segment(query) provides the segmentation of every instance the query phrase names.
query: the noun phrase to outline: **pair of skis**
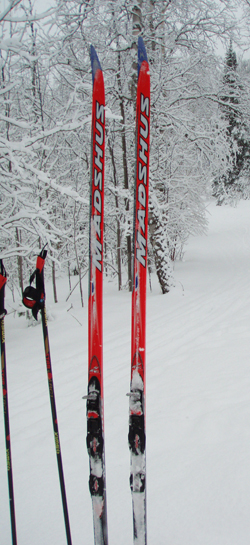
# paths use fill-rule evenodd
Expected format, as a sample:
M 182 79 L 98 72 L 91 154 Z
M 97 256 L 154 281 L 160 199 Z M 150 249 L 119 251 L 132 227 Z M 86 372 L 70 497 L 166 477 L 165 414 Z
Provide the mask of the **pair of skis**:
M 146 466 L 145 405 L 145 349 L 146 303 L 147 241 L 148 219 L 149 146 L 150 116 L 150 82 L 148 62 L 143 40 L 138 38 L 138 76 L 136 114 L 136 163 L 135 186 L 134 227 L 134 259 L 132 305 L 131 372 L 129 399 L 129 431 L 128 438 L 131 455 L 130 472 L 130 484 L 132 496 L 134 543 L 138 545 L 147 545 L 146 518 Z M 105 98 L 103 74 L 95 49 L 91 46 L 91 56 L 93 87 L 92 122 L 92 147 L 91 170 L 89 255 L 90 262 L 89 273 L 89 336 L 87 412 L 87 446 L 89 455 L 90 471 L 89 486 L 92 499 L 95 545 L 108 545 L 104 437 L 103 384 L 103 319 L 102 315 L 103 283 L 104 180 L 105 140 Z M 49 344 L 45 304 L 44 269 L 46 250 L 43 248 L 37 259 L 36 269 L 30 279 L 30 285 L 23 293 L 23 303 L 32 310 L 34 319 L 41 310 L 48 382 L 53 426 L 67 541 L 67 545 L 72 545 L 60 445 Z M 13 545 L 17 544 L 10 442 L 5 346 L 4 319 L 6 312 L 4 308 L 4 293 L 6 281 L 6 273 L 1 261 L 0 282 L 0 311 L 2 380 L 10 508 Z M 31 284 L 35 279 L 36 283 L 35 289 Z
M 92 78 L 93 82 L 91 163 L 90 198 L 89 275 L 89 340 L 88 373 L 87 414 L 87 446 L 89 455 L 90 473 L 89 486 L 92 499 L 95 545 L 108 545 L 106 487 L 104 441 L 103 380 L 103 326 L 102 309 L 103 287 L 103 242 L 104 220 L 104 172 L 105 150 L 105 97 L 103 73 L 95 49 L 91 47 Z M 134 213 L 134 258 L 132 304 L 131 367 L 131 376 L 129 398 L 129 432 L 128 437 L 131 456 L 130 469 L 130 484 L 132 496 L 134 544 L 147 545 L 146 518 L 146 454 L 145 445 L 146 441 L 145 430 L 145 350 L 146 304 L 147 243 L 148 221 L 149 144 L 150 120 L 150 84 L 149 67 L 143 40 L 139 36 L 138 43 L 138 74 L 136 116 L 136 159 Z

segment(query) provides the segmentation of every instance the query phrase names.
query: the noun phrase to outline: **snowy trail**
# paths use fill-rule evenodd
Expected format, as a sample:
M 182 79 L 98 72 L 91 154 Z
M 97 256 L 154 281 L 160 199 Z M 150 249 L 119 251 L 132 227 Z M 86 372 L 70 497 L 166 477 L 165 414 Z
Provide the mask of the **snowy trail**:
M 176 286 L 169 295 L 160 296 L 157 280 L 153 277 L 153 293 L 148 293 L 147 310 L 147 450 L 148 544 L 154 545 L 248 545 L 250 532 L 249 504 L 250 500 L 250 203 L 246 201 L 235 208 L 208 206 L 211 214 L 208 235 L 190 239 L 184 261 L 176 264 Z M 8 315 L 5 322 L 8 382 L 18 541 L 19 545 L 66 545 L 65 535 L 53 439 L 41 326 L 27 327 L 25 320 Z M 66 290 L 64 281 L 59 281 L 59 305 L 51 305 L 52 295 L 48 287 L 47 306 L 54 318 L 48 323 L 59 427 L 73 545 L 90 545 L 93 541 L 91 502 L 88 487 L 88 459 L 85 442 L 86 430 L 85 403 L 82 399 L 87 389 L 87 295 L 85 286 L 85 308 L 81 309 L 75 291 L 70 302 L 64 303 Z M 132 516 L 129 484 L 128 415 L 128 399 L 125 394 L 129 391 L 131 299 L 127 292 L 117 293 L 115 284 L 104 283 L 104 362 L 105 418 L 109 544 L 132 545 Z M 2 408 L 1 401 L 0 421 L 0 545 L 11 545 Z M 7 299 L 6 304 L 10 310 L 11 300 Z M 73 309 L 67 312 L 72 301 Z M 81 322 L 82 327 L 70 314 Z
M 158 425 L 153 432 L 148 429 L 148 461 L 150 461 L 150 439 L 156 442 L 160 427 L 166 449 L 166 456 L 163 476 L 161 475 L 162 459 L 160 452 L 157 465 L 160 491 L 158 503 L 164 502 L 166 506 L 161 515 L 159 543 L 184 544 L 231 544 L 248 542 L 250 526 L 248 513 L 249 497 L 248 479 L 250 446 L 249 425 L 249 269 L 250 264 L 249 203 L 242 203 L 240 209 L 223 209 L 213 208 L 208 237 L 198 237 L 191 240 L 186 253 L 186 261 L 177 265 L 176 276 L 184 285 L 184 293 L 180 288 L 172 292 L 161 317 L 160 323 L 165 323 L 165 336 L 162 327 L 150 337 L 151 327 L 148 336 L 148 361 L 151 357 L 149 352 L 152 345 L 155 360 L 162 358 L 167 367 L 164 378 L 165 392 L 159 390 L 155 399 L 155 389 L 160 380 L 160 370 L 156 372 L 155 383 L 148 386 L 148 413 L 153 405 L 155 414 L 149 417 L 149 424 L 155 420 L 157 413 L 156 401 L 160 413 Z M 153 488 L 157 488 L 155 472 L 151 490 L 147 495 L 154 499 Z M 153 472 L 148 463 L 149 479 Z

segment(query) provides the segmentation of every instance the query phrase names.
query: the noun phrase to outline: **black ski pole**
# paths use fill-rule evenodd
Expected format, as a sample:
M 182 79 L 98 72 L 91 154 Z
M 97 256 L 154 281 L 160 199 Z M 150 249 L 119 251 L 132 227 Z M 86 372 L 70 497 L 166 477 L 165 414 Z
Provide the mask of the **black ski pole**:
M 11 521 L 12 541 L 13 545 L 17 545 L 16 525 L 15 514 L 14 493 L 13 480 L 12 463 L 11 452 L 10 431 L 9 420 L 8 397 L 6 363 L 5 340 L 5 336 L 4 319 L 7 312 L 4 308 L 5 285 L 7 280 L 6 270 L 5 269 L 2 260 L 0 260 L 0 314 L 1 336 L 1 356 L 2 378 L 3 406 L 4 417 L 6 450 L 8 483 L 9 493 L 10 517 Z
M 63 508 L 67 541 L 68 545 L 72 545 L 69 519 L 65 486 L 63 469 L 58 426 L 53 380 L 50 352 L 48 332 L 45 302 L 44 268 L 44 264 L 47 252 L 43 247 L 43 249 L 37 258 L 36 269 L 30 279 L 30 285 L 24 290 L 23 297 L 23 302 L 26 307 L 31 309 L 34 317 L 37 320 L 38 311 L 41 310 L 42 323 L 43 331 L 45 354 L 49 392 L 51 408 L 56 453 L 60 484 Z M 31 285 L 34 279 L 36 280 L 36 288 L 32 287 Z

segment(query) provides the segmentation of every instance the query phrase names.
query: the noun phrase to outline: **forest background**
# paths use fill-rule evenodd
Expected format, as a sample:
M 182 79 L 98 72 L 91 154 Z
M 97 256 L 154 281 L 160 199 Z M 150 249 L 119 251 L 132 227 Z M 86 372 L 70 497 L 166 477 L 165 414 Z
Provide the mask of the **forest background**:
M 72 276 L 77 277 L 74 286 L 79 286 L 82 305 L 84 304 L 81 282 L 88 269 L 89 233 L 89 199 L 92 87 L 89 46 L 94 44 L 103 68 L 106 93 L 105 235 L 104 260 L 106 276 L 117 281 L 118 289 L 132 289 L 132 246 L 135 149 L 135 104 L 137 77 L 137 38 L 142 35 L 146 46 L 151 74 L 151 152 L 150 156 L 149 273 L 156 270 L 162 293 L 167 293 L 174 282 L 174 262 L 182 258 L 189 235 L 205 233 L 207 226 L 206 205 L 212 196 L 219 204 L 235 205 L 240 198 L 248 199 L 250 195 L 250 63 L 250 2 L 246 0 L 163 0 L 55 0 L 42 12 L 39 0 L 6 0 L 1 3 L 0 70 L 0 254 L 9 273 L 8 285 L 15 299 L 16 290 L 22 293 L 25 282 L 34 268 L 34 256 L 47 243 L 51 274 L 55 303 L 57 299 L 56 277 L 68 274 L 70 293 L 73 288 Z

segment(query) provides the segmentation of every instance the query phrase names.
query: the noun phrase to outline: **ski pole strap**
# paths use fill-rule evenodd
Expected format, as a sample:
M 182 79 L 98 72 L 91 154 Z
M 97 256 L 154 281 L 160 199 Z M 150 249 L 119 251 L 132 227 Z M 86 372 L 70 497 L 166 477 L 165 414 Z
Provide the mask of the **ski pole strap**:
M 5 286 L 5 285 L 7 281 L 7 274 L 1 258 L 0 263 L 0 319 L 2 319 L 7 313 L 7 312 L 4 307 Z
M 42 257 L 40 254 L 37 258 L 36 268 L 37 268 L 40 274 L 41 274 L 44 267 L 45 259 L 46 255 L 45 257 Z
M 44 267 L 45 259 L 48 251 L 43 248 L 40 254 L 37 256 L 36 269 L 32 275 L 31 274 L 30 283 L 31 285 L 34 280 L 34 277 L 36 280 L 36 287 L 37 289 L 43 291 L 45 294 L 44 281 Z
M 7 279 L 6 277 L 1 274 L 0 275 L 0 291 L 3 287 L 4 286 L 5 286 Z
M 44 275 L 44 265 L 47 252 L 44 247 L 40 253 L 37 257 L 36 265 L 36 269 L 33 273 L 30 278 L 30 285 L 24 290 L 23 295 L 23 303 L 27 308 L 32 310 L 33 317 L 37 320 L 38 311 L 44 308 L 45 304 L 45 298 Z M 31 285 L 35 279 L 36 281 L 36 287 L 32 287 Z
M 45 300 L 45 295 L 42 290 L 40 290 L 31 286 L 29 286 L 24 290 L 23 295 L 23 303 L 28 309 L 32 310 L 32 314 L 37 321 L 37 317 L 38 311 L 44 308 Z

